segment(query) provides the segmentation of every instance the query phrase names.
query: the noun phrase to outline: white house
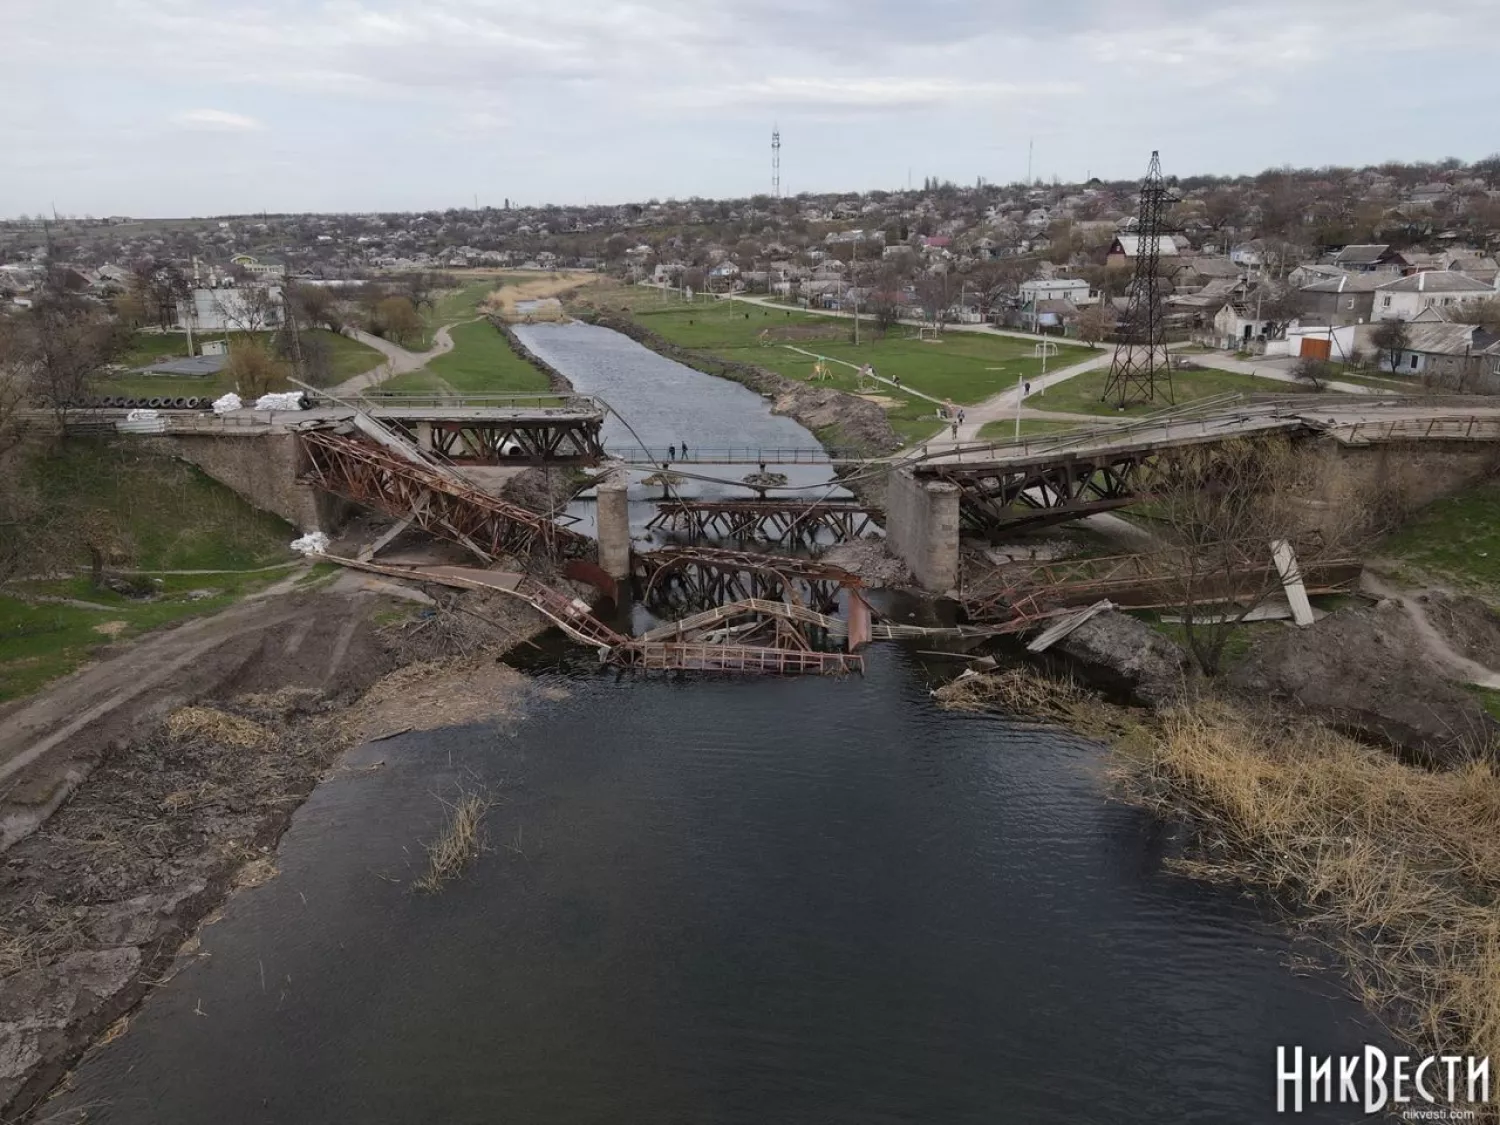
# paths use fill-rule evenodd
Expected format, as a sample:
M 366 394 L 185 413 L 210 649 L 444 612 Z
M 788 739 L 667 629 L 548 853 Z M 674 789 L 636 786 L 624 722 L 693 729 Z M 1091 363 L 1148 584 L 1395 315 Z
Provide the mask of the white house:
M 187 298 L 178 302 L 178 322 L 181 327 L 204 332 L 245 332 L 260 331 L 280 326 L 282 313 L 282 295 L 279 286 L 266 287 L 220 288 L 193 288 Z
M 1374 291 L 1372 318 L 1377 321 L 1391 319 L 1409 321 L 1426 308 L 1445 308 L 1472 301 L 1490 299 L 1500 294 L 1496 287 L 1455 271 L 1425 271 L 1411 276 L 1398 278 L 1377 287 Z
M 1023 305 L 1050 300 L 1066 300 L 1077 306 L 1098 303 L 1099 293 L 1091 288 L 1087 281 L 1079 279 L 1055 279 L 1049 280 L 1035 279 L 1022 283 L 1019 287 L 1019 297 Z

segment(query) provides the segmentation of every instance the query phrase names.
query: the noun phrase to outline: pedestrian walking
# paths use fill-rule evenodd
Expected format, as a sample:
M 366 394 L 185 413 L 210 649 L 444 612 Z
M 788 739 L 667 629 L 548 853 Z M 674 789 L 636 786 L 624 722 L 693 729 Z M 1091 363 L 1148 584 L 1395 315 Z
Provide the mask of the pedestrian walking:
M 952 436 L 956 440 L 958 436 L 958 431 L 959 423 L 957 418 L 954 418 L 951 427 Z
M 681 446 L 681 451 L 682 459 L 688 459 L 688 447 L 686 442 L 684 441 Z
M 957 414 L 957 419 L 960 424 L 964 424 L 966 415 L 964 410 L 960 408 Z
M 674 461 L 677 457 L 675 444 L 669 444 L 669 458 Z
M 1024 383 L 1023 397 L 1030 394 L 1031 389 L 1031 385 L 1029 381 Z

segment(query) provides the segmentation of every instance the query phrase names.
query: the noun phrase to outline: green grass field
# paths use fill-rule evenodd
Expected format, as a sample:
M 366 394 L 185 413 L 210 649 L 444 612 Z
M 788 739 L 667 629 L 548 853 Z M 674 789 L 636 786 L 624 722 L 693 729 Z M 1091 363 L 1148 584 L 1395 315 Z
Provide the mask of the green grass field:
M 215 397 L 235 388 L 223 372 L 208 377 L 121 374 L 103 377 L 96 384 L 98 393 L 110 395 L 193 397 Z M 303 341 L 316 341 L 329 350 L 329 371 L 325 377 L 310 376 L 308 381 L 314 386 L 331 386 L 379 366 L 384 360 L 382 353 L 357 340 L 321 328 L 304 332 Z M 121 362 L 131 366 L 141 366 L 161 360 L 186 356 L 185 336 L 137 333 Z M 272 333 L 248 334 L 266 343 L 270 342 Z
M 1044 419 L 1023 418 L 1020 425 L 1020 437 L 1036 436 L 1076 429 L 1090 425 L 1085 422 L 1074 422 Z M 979 435 L 980 440 L 993 441 L 1012 440 L 1016 434 L 1016 424 L 1014 419 L 989 422 L 980 428 Z
M 146 452 L 126 442 L 70 441 L 54 451 L 37 451 L 24 464 L 24 477 L 38 495 L 48 516 L 61 516 L 56 534 L 39 531 L 38 556 L 23 568 L 30 573 L 82 571 L 90 564 L 86 538 L 75 530 L 84 525 L 95 529 L 94 539 L 112 550 L 111 570 L 134 571 L 211 570 L 231 573 L 160 576 L 156 597 L 141 601 L 91 587 L 86 575 L 17 581 L 0 598 L 0 701 L 25 694 L 85 662 L 100 647 L 168 623 L 220 609 L 247 593 L 287 574 L 279 565 L 292 559 L 287 545 L 297 533 L 280 519 L 255 510 L 235 494 L 184 463 Z M 42 598 L 69 598 L 103 607 L 93 609 Z
M 497 276 L 470 282 L 457 289 L 441 291 L 430 306 L 425 306 L 420 310 L 424 326 L 419 336 L 405 345 L 410 351 L 421 352 L 431 349 L 437 328 L 480 316 L 479 303 L 498 287 L 515 282 L 513 278 Z
M 727 360 L 758 365 L 795 379 L 809 380 L 817 355 L 855 365 L 870 363 L 879 376 L 899 379 L 903 385 L 935 398 L 969 406 L 1041 373 L 1042 363 L 1030 341 L 981 333 L 948 331 L 936 342 L 919 341 L 915 328 L 896 326 L 880 337 L 871 321 L 861 324 L 861 344 L 852 343 L 853 321 L 726 300 L 712 305 L 677 305 L 654 311 L 645 305 L 635 314 L 639 322 L 676 344 Z M 890 400 L 888 413 L 894 428 L 909 440 L 923 440 L 940 430 L 935 403 L 882 384 L 875 393 Z M 1090 350 L 1065 344 L 1046 361 L 1049 371 L 1089 358 Z M 854 369 L 839 363 L 830 363 L 830 386 L 850 392 L 857 390 Z
M 381 385 L 381 391 L 439 394 L 453 392 L 462 394 L 547 392 L 548 388 L 547 376 L 514 352 L 503 334 L 485 319 L 456 325 L 449 331 L 455 345 L 451 351 L 435 358 L 423 369 L 399 376 Z
M 1310 388 L 1238 373 L 1210 369 L 1173 371 L 1173 398 L 1177 407 L 1230 392 L 1285 395 L 1307 392 Z M 1108 380 L 1107 367 L 1087 372 L 1028 397 L 1027 405 L 1037 410 L 1118 416 L 1122 413 L 1102 399 Z M 1162 396 L 1154 403 L 1137 404 L 1123 412 L 1124 416 L 1133 417 L 1168 409 L 1172 405 Z
M 1500 484 L 1490 482 L 1466 490 L 1452 497 L 1438 500 L 1417 513 L 1410 521 L 1375 547 L 1371 554 L 1396 564 L 1403 581 L 1416 585 L 1435 581 L 1455 586 L 1500 605 Z

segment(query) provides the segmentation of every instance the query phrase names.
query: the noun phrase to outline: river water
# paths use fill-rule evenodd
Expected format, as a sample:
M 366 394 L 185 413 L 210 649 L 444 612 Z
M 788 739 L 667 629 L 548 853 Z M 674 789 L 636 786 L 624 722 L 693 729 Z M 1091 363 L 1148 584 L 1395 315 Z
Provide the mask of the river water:
M 148 999 L 123 1036 L 88 1057 L 47 1119 L 104 1122 L 614 1123 L 1257 1122 L 1273 1120 L 1277 1044 L 1336 1055 L 1382 1039 L 1328 975 L 1294 975 L 1287 941 L 1258 905 L 1229 890 L 1198 885 L 1163 870 L 1167 841 L 1146 815 L 1108 799 L 1107 751 L 1074 735 L 936 710 L 928 695 L 930 670 L 912 650 L 872 646 L 864 678 L 645 680 L 579 671 L 542 671 L 521 707 L 497 721 L 401 737 L 360 749 L 300 809 L 278 852 L 279 877 L 239 894 L 203 936 L 202 955 Z M 409 890 L 443 810 L 461 785 L 492 793 L 488 850 L 437 896 Z M 550 358 L 618 349 L 624 371 L 636 346 L 563 328 Z M 695 397 L 742 388 L 681 378 Z M 1354 1113 L 1327 1109 L 1296 1120 L 1347 1123 Z M 739 414 L 718 423 L 740 433 L 752 420 Z

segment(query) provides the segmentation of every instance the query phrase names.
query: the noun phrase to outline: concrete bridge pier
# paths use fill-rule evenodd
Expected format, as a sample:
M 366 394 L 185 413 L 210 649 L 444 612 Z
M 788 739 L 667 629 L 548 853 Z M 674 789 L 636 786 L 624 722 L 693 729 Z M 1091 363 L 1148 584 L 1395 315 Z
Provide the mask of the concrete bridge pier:
M 600 567 L 612 577 L 618 579 L 628 578 L 631 573 L 631 547 L 628 505 L 628 475 L 622 468 L 615 468 L 601 476 L 596 489 L 596 519 Z
M 889 548 L 905 562 L 922 588 L 935 593 L 946 593 L 958 585 L 960 520 L 959 516 L 960 488 L 950 482 L 919 480 L 909 469 L 896 467 L 889 474 L 886 497 L 886 529 Z

